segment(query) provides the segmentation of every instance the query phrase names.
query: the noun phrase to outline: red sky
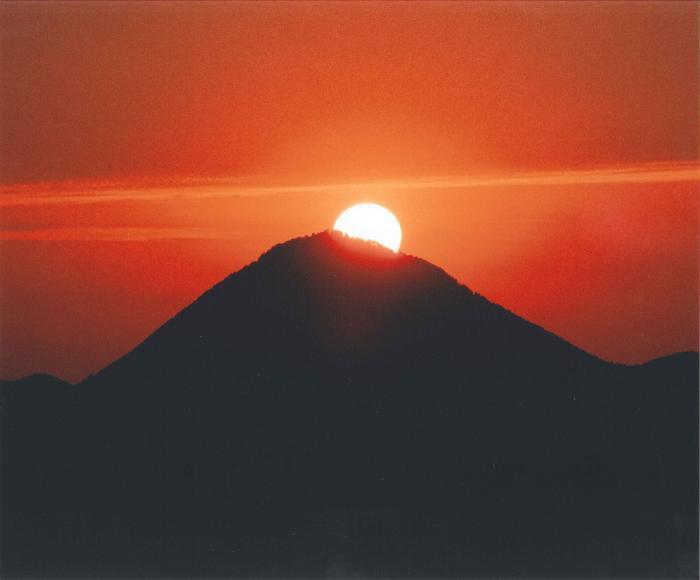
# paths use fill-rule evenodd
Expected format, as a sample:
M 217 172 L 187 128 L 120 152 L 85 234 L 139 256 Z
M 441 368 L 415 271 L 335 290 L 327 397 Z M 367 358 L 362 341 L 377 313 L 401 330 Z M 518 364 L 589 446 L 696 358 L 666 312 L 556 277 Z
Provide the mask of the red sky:
M 76 381 L 124 353 L 212 284 L 250 261 L 276 242 L 328 228 L 343 208 L 360 200 L 383 203 L 398 215 L 404 230 L 403 250 L 435 262 L 476 291 L 605 359 L 631 363 L 698 346 L 698 5 L 694 3 L 273 3 L 5 3 L 0 4 L 0 377 L 12 378 L 40 370 Z

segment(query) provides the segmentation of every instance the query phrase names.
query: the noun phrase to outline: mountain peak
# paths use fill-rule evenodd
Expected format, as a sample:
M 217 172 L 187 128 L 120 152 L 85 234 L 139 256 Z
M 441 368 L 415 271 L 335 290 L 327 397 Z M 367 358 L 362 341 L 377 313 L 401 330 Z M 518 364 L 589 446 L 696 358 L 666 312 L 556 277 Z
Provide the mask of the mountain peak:
M 13 380 L 0 380 L 0 387 L 4 387 L 28 389 L 62 389 L 71 386 L 70 383 L 46 373 L 37 373 Z
M 315 268 L 319 271 L 325 268 L 332 269 L 343 266 L 368 275 L 371 271 L 388 273 L 405 272 L 410 269 L 415 273 L 426 277 L 441 278 L 444 283 L 448 282 L 457 284 L 456 280 L 440 268 L 420 258 L 403 253 L 396 253 L 375 242 L 353 238 L 334 231 L 322 231 L 311 235 L 292 239 L 288 241 L 274 246 L 259 257 L 258 262 L 266 262 L 279 259 L 305 263 L 308 268 Z
M 132 383 L 140 378 L 169 376 L 172 382 L 203 376 L 235 377 L 249 376 L 270 357 L 275 357 L 279 367 L 297 368 L 306 364 L 331 365 L 341 361 L 350 366 L 368 357 L 379 359 L 390 354 L 400 374 L 420 361 L 430 359 L 437 370 L 467 364 L 471 370 L 490 368 L 494 372 L 562 373 L 572 365 L 590 364 L 599 360 L 469 290 L 437 266 L 416 257 L 392 252 L 378 245 L 330 232 L 321 232 L 274 246 L 257 260 L 218 283 L 144 341 L 135 350 L 86 382 L 122 380 Z

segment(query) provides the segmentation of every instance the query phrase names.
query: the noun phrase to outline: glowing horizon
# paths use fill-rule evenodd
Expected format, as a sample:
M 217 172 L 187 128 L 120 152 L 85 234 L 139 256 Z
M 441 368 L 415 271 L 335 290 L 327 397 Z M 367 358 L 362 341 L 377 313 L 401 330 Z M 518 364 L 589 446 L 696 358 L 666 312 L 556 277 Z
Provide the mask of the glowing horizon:
M 345 208 L 370 199 L 401 216 L 401 251 L 428 260 L 489 299 L 604 359 L 632 364 L 698 346 L 698 74 L 697 62 L 698 4 L 685 2 L 495 3 L 489 2 L 253 3 L 55 3 L 0 2 L 3 74 L 0 149 L 0 316 L 3 334 L 0 379 L 43 371 L 76 381 L 124 353 L 208 288 L 279 242 L 327 229 Z

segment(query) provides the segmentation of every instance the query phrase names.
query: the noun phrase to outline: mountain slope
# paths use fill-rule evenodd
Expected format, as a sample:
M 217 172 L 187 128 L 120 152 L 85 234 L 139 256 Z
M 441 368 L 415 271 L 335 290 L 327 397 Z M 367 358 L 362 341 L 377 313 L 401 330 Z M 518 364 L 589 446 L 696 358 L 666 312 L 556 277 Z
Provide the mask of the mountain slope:
M 208 373 L 211 368 L 242 374 L 242 367 L 255 364 L 248 356 L 265 351 L 288 351 L 302 344 L 304 353 L 341 357 L 404 356 L 407 348 L 429 352 L 448 364 L 456 358 L 480 366 L 502 367 L 504 358 L 511 366 L 548 372 L 555 365 L 561 370 L 595 364 L 592 358 L 559 338 L 472 293 L 438 268 L 416 258 L 399 254 L 324 232 L 277 246 L 247 267 L 212 288 L 133 351 L 87 382 L 122 380 L 167 372 L 178 377 L 184 372 Z M 443 353 L 434 353 L 436 341 Z
M 276 246 L 254 263 L 216 285 L 125 356 L 79 386 L 44 425 L 49 456 L 32 476 L 28 457 L 11 453 L 24 479 L 3 475 L 6 491 L 3 501 L 12 533 L 3 535 L 8 572 L 45 575 L 312 577 L 333 576 L 471 577 L 498 576 L 684 576 L 697 570 L 697 460 L 697 353 L 685 354 L 632 368 L 606 363 L 475 294 L 431 264 L 324 232 Z M 38 480 L 47 490 L 40 509 L 33 504 Z

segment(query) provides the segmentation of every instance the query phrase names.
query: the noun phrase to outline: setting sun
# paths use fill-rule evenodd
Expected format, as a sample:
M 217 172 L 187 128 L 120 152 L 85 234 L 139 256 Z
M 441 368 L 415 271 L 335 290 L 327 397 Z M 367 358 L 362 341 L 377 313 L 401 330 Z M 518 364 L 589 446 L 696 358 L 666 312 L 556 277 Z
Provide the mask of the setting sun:
M 239 2 L 0 1 L 0 76 L 12 80 L 0 87 L 0 568 L 7 578 L 171 577 L 365 577 L 698 578 L 700 319 L 699 0 L 589 1 Z
M 351 237 L 379 243 L 395 252 L 399 250 L 402 238 L 402 232 L 399 222 L 393 213 L 379 205 L 371 203 L 364 203 L 350 207 L 339 216 L 334 225 L 333 229 Z

